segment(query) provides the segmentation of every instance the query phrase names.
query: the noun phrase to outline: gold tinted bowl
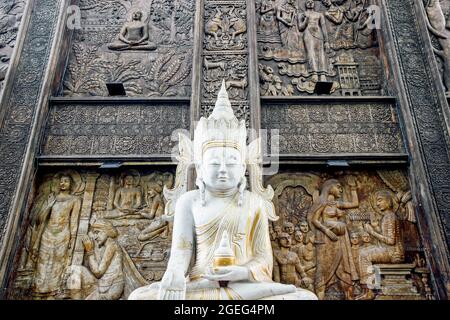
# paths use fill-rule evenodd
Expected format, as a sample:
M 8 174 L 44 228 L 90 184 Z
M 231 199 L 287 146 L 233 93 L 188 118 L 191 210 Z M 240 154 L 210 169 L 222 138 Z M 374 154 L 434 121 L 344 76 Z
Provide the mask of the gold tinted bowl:
M 213 263 L 213 267 L 215 268 L 222 267 L 230 266 L 235 264 L 235 257 L 227 256 L 222 256 L 218 257 L 214 257 Z

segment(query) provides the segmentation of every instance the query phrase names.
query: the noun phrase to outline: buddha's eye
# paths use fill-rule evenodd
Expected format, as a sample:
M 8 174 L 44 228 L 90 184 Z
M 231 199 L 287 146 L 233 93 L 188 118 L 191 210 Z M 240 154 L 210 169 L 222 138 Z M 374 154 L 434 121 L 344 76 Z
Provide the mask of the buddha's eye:
M 220 165 L 220 161 L 219 161 L 215 159 L 214 159 L 210 161 L 209 160 L 209 165 L 214 166 L 218 166 Z

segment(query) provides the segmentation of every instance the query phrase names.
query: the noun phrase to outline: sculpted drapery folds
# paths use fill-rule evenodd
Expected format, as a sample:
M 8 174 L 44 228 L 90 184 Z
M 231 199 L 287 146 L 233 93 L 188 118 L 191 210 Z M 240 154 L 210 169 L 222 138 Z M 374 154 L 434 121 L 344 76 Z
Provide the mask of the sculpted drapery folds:
M 326 75 L 328 72 L 328 63 L 326 53 L 330 51 L 328 39 L 328 33 L 325 24 L 325 19 L 323 14 L 315 11 L 315 0 L 306 0 L 306 10 L 304 15 L 300 19 L 299 29 L 304 32 L 303 38 L 308 58 L 309 66 L 309 70 L 312 75 L 312 82 L 322 81 L 326 81 Z
M 64 271 L 70 266 L 76 239 L 81 205 L 81 199 L 73 193 L 79 192 L 82 187 L 83 183 L 79 174 L 75 172 L 67 172 L 55 175 L 55 177 L 58 182 L 58 193 L 50 193 L 47 200 L 43 202 L 42 207 L 36 211 L 35 223 L 33 227 L 30 248 L 30 263 L 34 263 L 35 269 L 32 288 L 35 295 L 46 297 L 54 297 L 61 292 Z
M 353 261 L 346 223 L 341 220 L 345 215 L 344 209 L 358 208 L 359 204 L 358 195 L 356 189 L 356 180 L 351 180 L 352 196 L 352 202 L 346 202 L 341 200 L 343 189 L 339 181 L 330 179 L 323 184 L 320 196 L 319 201 L 312 206 L 310 213 L 308 217 L 312 226 L 316 229 L 316 252 L 317 266 L 315 284 L 316 292 L 320 300 L 325 297 L 325 292 L 327 287 L 337 281 L 338 281 L 347 299 L 353 299 L 353 282 L 358 279 L 356 268 Z

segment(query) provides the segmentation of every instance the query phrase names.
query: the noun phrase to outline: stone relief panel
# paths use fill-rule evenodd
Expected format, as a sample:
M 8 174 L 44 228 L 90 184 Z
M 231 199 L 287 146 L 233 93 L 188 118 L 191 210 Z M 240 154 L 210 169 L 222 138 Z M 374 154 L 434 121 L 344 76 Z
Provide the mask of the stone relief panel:
M 374 10 L 372 0 L 256 0 L 258 20 L 257 33 L 258 39 L 259 71 L 262 96 L 285 96 L 317 94 L 316 87 L 326 84 L 330 95 L 354 96 L 369 95 L 383 95 L 385 91 L 376 30 L 373 23 Z
M 428 285 L 429 275 L 424 258 L 424 250 L 420 243 L 416 221 L 415 210 L 412 200 L 406 173 L 400 170 L 381 170 L 374 172 L 363 171 L 341 172 L 287 172 L 278 174 L 267 179 L 267 183 L 272 185 L 275 191 L 274 203 L 280 220 L 270 225 L 270 231 L 274 256 L 274 280 L 313 290 L 320 299 L 338 300 L 343 299 L 433 299 L 432 293 Z
M 41 156 L 96 156 L 100 157 L 113 155 L 170 155 L 175 142 L 171 140 L 173 132 L 179 129 L 189 129 L 189 103 L 173 103 L 167 104 L 128 104 L 124 106 L 120 104 L 76 104 L 72 103 L 64 104 L 56 104 L 52 106 L 41 150 Z
M 47 169 L 39 174 L 34 194 L 24 224 L 26 230 L 21 242 L 21 250 L 16 258 L 14 279 L 8 290 L 9 298 L 24 299 L 68 299 L 109 300 L 126 299 L 135 288 L 160 280 L 165 270 L 169 255 L 172 225 L 163 218 L 166 204 L 162 189 L 174 187 L 174 168 L 156 169 L 138 167 L 98 172 L 86 169 Z M 432 299 L 433 295 L 428 285 L 429 273 L 417 231 L 415 210 L 405 173 L 400 170 L 381 170 L 375 171 L 321 172 L 282 172 L 266 180 L 275 190 L 274 203 L 280 220 L 269 225 L 274 257 L 274 280 L 314 290 L 322 299 L 376 298 L 381 299 Z
M 161 279 L 170 252 L 171 224 L 163 219 L 165 204 L 162 193 L 164 187 L 172 188 L 174 180 L 174 173 L 171 169 L 163 171 L 127 169 L 114 173 L 99 173 L 82 170 L 67 169 L 55 172 L 46 172 L 40 178 L 35 197 L 27 219 L 28 226 L 19 258 L 15 282 L 10 291 L 10 298 L 27 299 L 70 299 L 109 300 L 126 299 L 132 290 L 138 287 Z
M 428 29 L 430 34 L 433 48 L 444 85 L 446 89 L 446 94 L 448 95 L 450 91 L 450 39 L 449 41 L 450 33 L 450 22 L 449 18 L 450 14 L 450 1 L 428 0 L 422 0 L 426 16 Z
M 193 21 L 195 2 L 184 0 L 169 1 L 165 0 L 144 1 L 140 0 L 104 0 L 98 1 L 80 0 L 81 16 L 81 29 L 74 31 L 73 44 L 64 80 L 62 95 L 67 96 L 108 96 L 107 83 L 122 83 L 128 96 L 152 97 L 157 96 L 189 96 L 192 64 L 193 36 Z
M 0 2 L 0 93 L 2 92 L 5 78 L 12 55 L 14 50 L 19 28 L 22 18 L 26 3 L 26 0 L 9 0 Z
M 246 1 L 236 1 L 224 0 L 226 1 L 205 0 L 202 76 L 202 95 L 201 116 L 208 116 L 213 107 L 222 82 L 224 79 L 232 106 L 235 111 L 238 118 L 243 119 L 249 124 L 248 79 L 248 46 Z
M 312 154 L 335 153 L 404 153 L 405 151 L 396 111 L 393 104 L 377 102 L 367 103 L 318 103 L 314 102 L 306 104 L 293 104 L 286 106 L 281 104 L 267 103 L 262 106 L 262 128 L 268 129 L 268 134 L 274 134 L 271 129 L 279 129 L 279 144 L 280 154 L 292 154 L 303 153 Z M 269 136 L 268 142 L 272 141 Z

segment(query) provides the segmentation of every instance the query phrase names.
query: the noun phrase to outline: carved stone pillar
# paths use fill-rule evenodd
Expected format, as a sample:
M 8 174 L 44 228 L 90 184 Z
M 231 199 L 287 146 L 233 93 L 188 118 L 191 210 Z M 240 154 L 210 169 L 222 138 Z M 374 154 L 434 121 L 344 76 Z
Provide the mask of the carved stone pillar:
M 249 63 L 247 11 L 247 3 L 243 0 L 235 1 L 223 0 L 225 1 L 208 0 L 204 1 L 203 20 L 204 30 L 202 44 L 202 55 L 203 59 L 202 63 L 201 80 L 201 105 L 200 116 L 207 116 L 211 113 L 214 106 L 215 99 L 219 90 L 222 80 L 226 80 L 225 81 L 232 105 L 238 118 L 245 119 L 248 125 L 250 124 L 249 113 L 249 82 L 248 67 Z
M 65 35 L 66 9 L 72 1 L 66 0 L 51 0 L 41 1 L 31 0 L 24 14 L 25 19 L 21 38 L 17 41 L 21 48 L 17 55 L 16 67 L 4 92 L 1 105 L 4 113 L 0 118 L 0 182 L 0 241 L 1 245 L 0 260 L 0 283 L 4 285 L 6 271 L 10 263 L 11 253 L 17 243 L 17 232 L 22 215 L 22 210 L 30 189 L 33 172 L 36 168 L 34 162 L 41 134 L 45 121 L 52 82 L 58 62 L 56 58 L 61 55 L 61 48 L 60 44 Z
M 96 186 L 96 182 L 99 175 L 98 173 L 89 173 L 86 177 L 86 185 L 81 210 L 76 243 L 72 259 L 72 265 L 81 265 L 83 261 L 84 249 L 81 237 L 88 234 L 89 225 L 91 217 L 93 200 L 94 198 L 94 193 Z
M 436 81 L 428 64 L 429 42 L 426 34 L 415 21 L 423 22 L 423 16 L 418 15 L 418 1 L 406 0 L 384 1 L 382 18 L 387 20 L 381 31 L 386 39 L 386 47 L 390 61 L 390 66 L 397 93 L 404 130 L 411 158 L 410 173 L 411 182 L 418 206 L 418 220 L 428 255 L 434 274 L 432 279 L 441 299 L 446 298 L 450 279 L 449 254 L 448 248 L 450 243 L 450 225 L 447 221 L 450 210 L 450 189 L 448 181 L 450 181 L 449 132 L 446 120 L 449 113 L 448 105 L 443 97 L 442 85 Z

